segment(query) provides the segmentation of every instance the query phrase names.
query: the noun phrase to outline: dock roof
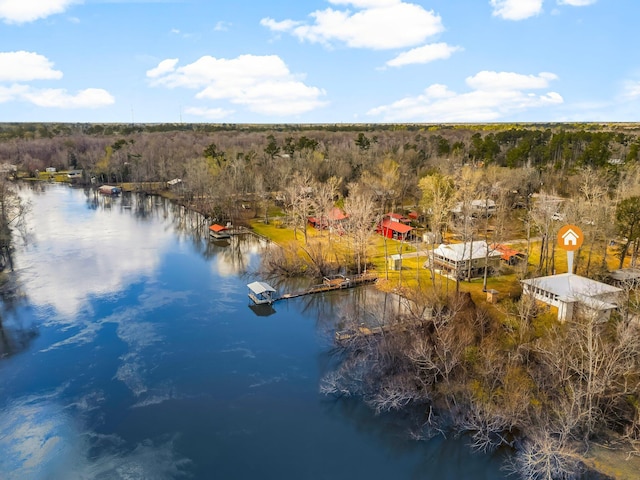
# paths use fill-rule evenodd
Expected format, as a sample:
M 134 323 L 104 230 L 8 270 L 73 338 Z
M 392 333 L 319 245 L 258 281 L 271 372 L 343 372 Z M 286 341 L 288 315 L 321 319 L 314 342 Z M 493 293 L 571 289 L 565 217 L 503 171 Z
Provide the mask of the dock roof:
M 227 228 L 221 225 L 217 224 L 214 224 L 210 226 L 209 229 L 214 232 L 220 232 L 226 230 L 227 230 Z
M 247 286 L 253 293 L 257 295 L 262 294 L 266 292 L 276 292 L 276 290 L 268 284 L 264 282 L 256 281 L 247 285 Z

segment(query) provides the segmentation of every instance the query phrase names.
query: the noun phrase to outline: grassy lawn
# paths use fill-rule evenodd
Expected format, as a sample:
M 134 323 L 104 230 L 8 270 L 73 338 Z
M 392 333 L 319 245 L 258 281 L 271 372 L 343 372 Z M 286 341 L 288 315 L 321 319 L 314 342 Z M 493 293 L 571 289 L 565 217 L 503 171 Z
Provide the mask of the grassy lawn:
M 442 292 L 455 292 L 456 282 L 438 274 L 432 280 L 430 270 L 424 267 L 425 256 L 410 256 L 402 259 L 402 270 L 393 270 L 385 260 L 393 255 L 411 253 L 417 249 L 426 250 L 430 247 L 423 243 L 401 242 L 374 234 L 370 239 L 367 251 L 367 260 L 379 276 L 378 288 L 391 291 L 420 286 L 427 294 L 434 285 Z M 268 238 L 282 246 L 289 245 L 296 242 L 302 254 L 304 245 L 304 233 L 299 230 L 296 239 L 292 228 L 285 226 L 281 217 L 272 217 L 270 223 L 266 224 L 260 219 L 254 219 L 250 224 L 255 232 Z M 489 277 L 487 281 L 487 290 L 497 290 L 499 301 L 511 298 L 518 298 L 521 292 L 520 280 L 522 272 L 518 273 L 514 268 L 506 266 L 499 275 Z M 308 226 L 306 235 L 311 243 L 322 242 L 329 248 L 329 237 L 331 239 L 329 256 L 339 259 L 349 257 L 354 249 L 347 238 L 334 235 L 330 237 L 328 231 L 320 231 Z M 595 248 L 591 256 L 588 276 L 586 270 L 590 248 L 584 246 L 581 250 L 574 253 L 574 265 L 578 265 L 578 273 L 591 277 L 601 268 L 603 256 L 602 247 Z M 487 300 L 487 294 L 483 289 L 483 278 L 479 278 L 469 281 L 459 281 L 459 291 L 470 293 L 475 304 L 487 306 L 490 310 L 498 312 L 501 306 L 490 304 Z M 555 273 L 566 273 L 568 268 L 567 253 L 563 249 L 556 248 L 554 261 Z M 537 241 L 530 244 L 528 272 L 533 272 L 539 264 L 541 242 Z M 607 253 L 607 266 L 609 270 L 618 268 L 619 261 L 614 248 L 608 248 Z M 509 245 L 524 252 L 526 248 L 526 241 Z M 630 261 L 627 257 L 625 264 Z M 548 274 L 554 273 L 549 269 Z
M 583 246 L 580 250 L 574 253 L 574 265 L 578 265 L 577 273 L 581 275 L 591 276 L 602 263 L 603 259 L 603 250 L 602 246 L 595 247 L 589 260 L 589 254 L 590 250 L 588 246 Z M 566 273 L 568 270 L 568 261 L 567 252 L 557 247 L 555 253 L 555 273 Z M 532 242 L 529 257 L 529 263 L 531 270 L 539 265 L 540 257 L 541 241 Z M 607 252 L 606 264 L 608 270 L 616 270 L 619 266 L 619 261 L 618 252 L 615 247 L 608 247 Z M 625 258 L 625 267 L 630 261 L 630 257 Z M 524 249 L 527 244 L 518 244 L 517 246 Z M 586 269 L 589 262 L 589 274 L 587 275 Z M 554 273 L 549 270 L 549 274 Z
M 441 291 L 455 292 L 457 282 L 437 274 L 434 282 L 430 270 L 424 267 L 425 256 L 412 256 L 402 259 L 402 270 L 387 269 L 386 258 L 393 255 L 416 252 L 416 243 L 401 242 L 373 234 L 370 240 L 367 253 L 369 262 L 379 276 L 379 288 L 390 291 L 402 288 L 413 288 L 419 285 L 428 293 L 434 284 Z M 275 217 L 267 225 L 260 219 L 251 220 L 251 228 L 258 234 L 268 238 L 282 247 L 296 241 L 301 251 L 304 246 L 304 233 L 298 230 L 296 239 L 292 228 L 284 226 L 281 219 Z M 488 278 L 487 289 L 497 290 L 500 298 L 518 297 L 521 291 L 517 276 L 510 268 L 503 275 Z M 471 281 L 459 281 L 459 291 L 469 292 L 476 303 L 487 305 L 487 294 L 483 290 L 483 279 L 479 278 Z M 351 249 L 347 239 L 333 234 L 331 238 L 331 247 L 337 258 L 344 258 Z M 319 241 L 329 243 L 329 235 L 327 231 L 320 231 L 307 226 L 307 234 L 309 241 Z M 426 249 L 427 245 L 419 242 L 418 249 Z

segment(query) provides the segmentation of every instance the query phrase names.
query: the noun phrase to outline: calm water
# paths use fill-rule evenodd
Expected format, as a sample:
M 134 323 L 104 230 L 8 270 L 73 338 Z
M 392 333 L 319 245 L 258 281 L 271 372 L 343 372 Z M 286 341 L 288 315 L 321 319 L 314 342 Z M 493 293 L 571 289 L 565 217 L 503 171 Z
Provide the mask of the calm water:
M 201 219 L 160 199 L 127 197 L 110 199 L 61 186 L 49 186 L 40 192 L 24 189 L 21 193 L 32 202 L 26 245 L 16 251 L 16 268 L 20 283 L 18 290 L 3 306 L 0 345 L 0 479 L 158 479 L 181 478 L 210 479 L 405 479 L 503 479 L 499 459 L 469 453 L 464 441 L 438 438 L 425 442 L 411 441 L 403 415 L 376 416 L 358 400 L 336 400 L 318 394 L 319 380 L 329 367 L 333 322 L 347 310 L 379 300 L 379 295 L 372 287 L 280 302 L 272 312 L 254 312 L 249 306 L 246 284 L 259 278 L 254 273 L 264 246 L 252 236 L 234 238 L 229 245 L 208 242 L 205 232 L 194 230 Z

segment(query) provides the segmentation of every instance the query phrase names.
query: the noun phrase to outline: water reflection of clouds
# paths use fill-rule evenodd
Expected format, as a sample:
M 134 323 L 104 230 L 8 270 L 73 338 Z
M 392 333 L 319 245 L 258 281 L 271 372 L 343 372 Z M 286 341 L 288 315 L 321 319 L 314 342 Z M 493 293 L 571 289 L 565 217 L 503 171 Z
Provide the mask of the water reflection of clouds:
M 151 390 L 145 378 L 149 368 L 149 355 L 142 353 L 145 349 L 163 340 L 157 324 L 146 320 L 150 313 L 161 307 L 169 305 L 177 301 L 185 301 L 188 296 L 188 292 L 174 292 L 161 289 L 148 285 L 146 290 L 139 296 L 137 305 L 123 309 L 103 319 L 101 323 L 117 323 L 116 333 L 119 338 L 128 345 L 127 353 L 119 357 L 122 362 L 117 371 L 115 377 L 126 385 L 137 398 Z M 159 395 L 157 391 L 151 391 L 149 395 L 155 399 L 153 403 L 159 403 L 158 398 L 169 399 L 165 391 Z
M 24 283 L 30 286 L 30 295 L 32 302 L 40 306 L 51 305 L 61 317 L 71 318 L 81 312 L 89 297 L 117 294 L 129 284 L 144 276 L 151 276 L 158 266 L 162 253 L 173 240 L 173 231 L 154 228 L 151 223 L 139 221 L 127 211 L 122 214 L 114 209 L 78 210 L 77 195 L 84 195 L 79 191 L 58 187 L 50 189 L 45 196 L 32 194 L 28 191 L 22 192 L 33 204 L 29 217 L 30 238 L 33 242 L 17 256 L 18 268 Z M 21 265 L 32 265 L 21 269 Z
M 171 438 L 157 443 L 147 440 L 132 446 L 126 446 L 124 441 L 116 435 L 102 435 L 92 431 L 83 424 L 81 406 L 88 404 L 85 398 L 66 406 L 61 403 L 60 398 L 62 391 L 51 394 L 27 397 L 15 401 L 0 410 L 0 470 L 6 480 L 33 478 L 137 478 L 170 479 L 183 475 L 190 462 L 183 458 L 178 458 Z M 95 455 L 96 446 L 103 454 Z M 92 397 L 88 403 L 96 400 Z

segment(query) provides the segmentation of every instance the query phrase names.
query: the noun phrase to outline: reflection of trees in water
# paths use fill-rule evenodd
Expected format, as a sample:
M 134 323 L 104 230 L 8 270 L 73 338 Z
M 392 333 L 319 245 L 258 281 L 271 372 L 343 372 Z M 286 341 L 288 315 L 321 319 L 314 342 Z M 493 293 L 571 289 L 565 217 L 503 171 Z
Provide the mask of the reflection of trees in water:
M 249 273 L 251 270 L 250 262 L 252 258 L 252 253 L 258 248 L 265 246 L 265 241 L 251 234 L 233 235 L 229 240 L 228 246 L 220 246 L 211 240 L 207 244 L 209 248 L 216 248 L 215 252 L 223 263 L 229 266 L 231 271 L 235 272 L 242 275 Z
M 212 239 L 209 235 L 209 219 L 201 214 L 161 196 L 130 192 L 125 192 L 118 196 L 103 195 L 92 189 L 85 189 L 88 208 L 110 210 L 117 208 L 124 215 L 129 214 L 138 220 L 143 221 L 157 220 L 164 225 L 166 230 L 171 230 L 179 239 L 190 242 L 191 246 L 205 258 L 210 260 L 218 256 L 221 261 L 229 266 L 229 270 L 240 273 L 248 272 L 249 266 L 250 254 L 257 246 L 265 244 L 264 240 L 250 234 L 236 235 L 229 239 L 221 242 Z
M 465 437 L 447 438 L 439 431 L 428 426 L 428 412 L 423 408 L 413 407 L 407 408 L 400 412 L 388 412 L 377 414 L 357 397 L 327 397 L 322 403 L 326 414 L 339 423 L 350 423 L 359 434 L 375 439 L 384 446 L 390 457 L 406 461 L 408 457 L 416 459 L 410 478 L 418 479 L 505 478 L 499 471 L 507 452 L 503 451 L 482 455 L 472 452 Z
M 8 180 L 0 176 L 0 271 L 4 271 L 7 269 L 13 271 L 13 253 L 16 234 L 22 234 L 25 230 L 25 216 L 29 209 L 30 205 L 21 198 L 14 182 Z
M 14 284 L 16 280 L 12 273 L 13 278 L 6 280 L 0 291 L 0 300 L 2 300 L 2 311 L 0 311 L 0 359 L 12 356 L 25 350 L 29 345 L 33 339 L 37 337 L 38 332 L 34 325 L 27 322 L 23 316 L 15 314 L 16 309 L 25 303 L 26 299 L 20 292 L 18 286 Z
M 351 326 L 363 324 L 369 327 L 376 327 L 388 324 L 390 320 L 396 318 L 399 312 L 403 312 L 404 306 L 401 297 L 395 294 L 381 291 L 372 285 L 302 297 L 305 312 L 312 306 L 317 312 L 316 323 L 319 331 L 331 336 L 335 330 L 340 330 Z

